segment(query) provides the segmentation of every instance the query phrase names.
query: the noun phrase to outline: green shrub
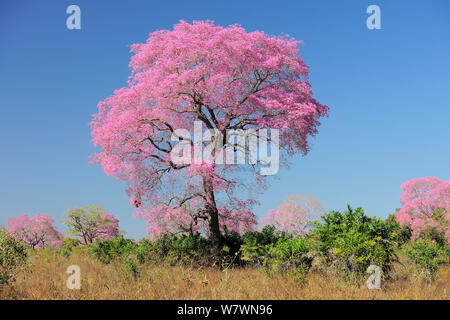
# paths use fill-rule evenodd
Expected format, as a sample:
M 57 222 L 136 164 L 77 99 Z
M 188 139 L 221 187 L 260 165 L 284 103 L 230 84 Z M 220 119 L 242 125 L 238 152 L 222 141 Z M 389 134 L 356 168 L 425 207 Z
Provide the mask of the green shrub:
M 394 232 L 398 235 L 395 239 L 395 242 L 400 246 L 407 242 L 411 239 L 412 233 L 411 227 L 409 225 L 405 225 L 401 226 L 397 221 L 396 223 L 396 218 L 395 214 L 391 214 L 386 218 L 385 223 L 387 224 L 387 228 L 392 232 Z
M 435 227 L 427 226 L 421 230 L 418 237 L 421 238 L 428 239 L 435 242 L 437 244 L 442 247 L 444 247 L 448 244 L 447 239 L 443 230 L 439 230 Z
M 71 238 L 64 238 L 63 241 L 61 248 L 59 248 L 58 252 L 63 255 L 67 256 L 71 255 L 73 251 L 80 247 L 81 242 L 77 239 Z
M 155 259 L 154 255 L 155 253 L 155 249 L 152 241 L 146 238 L 144 238 L 139 241 L 137 247 L 136 245 L 135 251 L 136 257 L 138 262 L 142 264 L 149 262 L 151 262 Z
M 142 239 L 139 244 L 136 250 L 138 261 L 142 263 L 149 262 L 166 262 L 170 264 L 175 264 L 180 263 L 185 265 L 189 265 L 201 262 L 202 259 L 208 259 L 212 257 L 212 247 L 209 241 L 203 237 L 199 235 L 188 236 L 184 235 L 180 235 L 162 234 L 159 238 L 154 240 Z
M 27 252 L 25 247 L 19 242 L 12 237 L 6 230 L 0 229 L 0 285 L 5 284 L 14 279 L 15 274 L 18 268 L 25 263 L 27 256 Z
M 430 237 L 423 237 L 409 242 L 403 246 L 402 251 L 406 256 L 414 265 L 419 274 L 431 280 L 435 279 L 439 265 L 450 263 L 450 247 L 441 245 Z
M 231 231 L 226 233 L 222 235 L 223 249 L 222 247 L 223 254 L 231 256 L 236 256 L 236 254 L 238 254 L 243 243 L 243 237 L 236 232 L 235 231 Z
M 140 276 L 141 265 L 140 265 L 136 255 L 137 254 L 131 253 L 128 255 L 122 255 L 119 262 L 120 270 L 125 278 L 133 277 L 131 278 L 136 279 Z
M 285 240 L 291 237 L 291 236 L 284 233 L 277 232 L 273 226 L 265 226 L 262 231 L 258 231 L 248 232 L 244 234 L 243 239 L 243 243 L 241 247 L 241 259 L 249 264 L 258 265 L 263 265 L 269 256 L 269 253 L 272 247 L 279 241 Z
M 134 241 L 130 239 L 126 239 L 122 237 L 118 237 L 111 240 L 97 240 L 95 243 L 88 246 L 88 251 L 93 254 L 102 262 L 106 264 L 110 263 L 112 260 L 123 257 L 126 257 L 133 253 L 137 245 Z
M 316 223 L 315 229 L 313 230 L 312 235 L 318 242 L 318 247 L 319 253 L 322 257 L 328 270 L 336 272 L 342 275 L 348 280 L 361 280 L 365 274 L 368 267 L 372 264 L 379 266 L 383 271 L 385 275 L 389 274 L 393 262 L 396 258 L 394 251 L 394 245 L 399 236 L 394 225 L 378 218 L 365 216 L 363 208 L 358 208 L 354 210 L 348 205 L 348 210 L 343 213 L 336 211 L 332 211 L 323 217 L 323 221 Z
M 209 242 L 209 241 L 199 235 L 193 236 L 177 236 L 172 238 L 170 242 L 170 247 L 167 256 L 168 260 L 173 263 L 180 262 L 185 265 L 191 264 L 195 262 L 199 262 L 205 258 L 213 256 L 212 247 Z
M 306 237 L 299 236 L 291 239 L 281 239 L 271 246 L 264 262 L 265 267 L 269 270 L 279 272 L 293 276 L 300 281 L 304 279 L 305 276 L 311 267 L 313 259 L 312 251 L 315 245 Z
M 217 256 L 217 250 L 208 239 L 198 234 L 194 235 L 181 235 L 163 234 L 155 240 L 142 239 L 135 250 L 137 261 L 142 264 L 145 263 L 159 263 L 163 262 L 171 265 L 178 264 L 193 266 L 197 265 L 215 265 L 225 267 L 239 263 L 239 257 L 236 256 L 240 249 L 242 242 L 240 235 L 234 232 L 228 232 L 222 236 L 222 249 Z
M 243 243 L 241 247 L 241 259 L 248 264 L 263 267 L 264 271 L 270 273 L 277 272 L 291 276 L 301 281 L 304 277 L 310 268 L 313 260 L 312 250 L 314 246 L 312 241 L 306 237 L 299 236 L 294 238 L 289 234 L 277 232 L 273 226 L 267 226 L 261 231 L 248 232 L 244 235 Z

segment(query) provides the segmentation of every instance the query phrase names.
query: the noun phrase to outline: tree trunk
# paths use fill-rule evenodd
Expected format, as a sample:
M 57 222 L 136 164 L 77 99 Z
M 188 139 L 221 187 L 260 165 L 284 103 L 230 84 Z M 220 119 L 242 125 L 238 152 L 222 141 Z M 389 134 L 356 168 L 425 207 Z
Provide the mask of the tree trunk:
M 221 236 L 219 224 L 219 220 L 218 211 L 215 200 L 213 188 L 212 181 L 206 177 L 203 177 L 203 184 L 205 192 L 206 200 L 206 204 L 205 209 L 207 210 L 209 217 L 209 237 L 213 245 L 219 253 L 221 242 Z

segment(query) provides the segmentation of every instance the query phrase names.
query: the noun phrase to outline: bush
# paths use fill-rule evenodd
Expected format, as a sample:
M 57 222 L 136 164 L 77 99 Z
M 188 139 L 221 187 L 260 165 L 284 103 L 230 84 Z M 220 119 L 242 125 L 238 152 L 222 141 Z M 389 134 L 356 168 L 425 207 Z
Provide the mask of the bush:
M 443 264 L 450 263 L 450 248 L 439 244 L 430 237 L 424 237 L 408 243 L 401 249 L 406 256 L 414 265 L 419 274 L 432 281 L 435 279 L 439 265 Z
M 391 214 L 386 218 L 385 222 L 387 225 L 389 230 L 396 233 L 398 235 L 395 240 L 396 244 L 400 246 L 407 242 L 411 239 L 412 233 L 412 231 L 410 225 L 401 225 L 396 221 L 396 217 L 395 214 Z
M 447 238 L 444 232 L 445 231 L 440 230 L 434 227 L 428 226 L 422 229 L 418 234 L 419 234 L 418 238 L 423 238 L 428 239 L 435 242 L 437 244 L 442 247 L 445 247 L 448 243 Z
M 298 236 L 298 237 L 291 239 L 282 239 L 280 240 L 270 248 L 269 252 L 263 264 L 270 270 L 279 272 L 293 276 L 298 280 L 302 281 L 311 267 L 314 255 L 311 253 L 314 245 L 307 237 Z
M 285 233 L 277 232 L 273 226 L 265 226 L 261 232 L 256 231 L 250 232 L 245 233 L 243 239 L 243 243 L 241 247 L 241 259 L 249 264 L 258 265 L 263 265 L 268 258 L 270 250 L 279 241 L 285 240 L 291 237 L 291 236 Z
M 122 237 L 118 237 L 111 240 L 96 240 L 94 244 L 89 245 L 88 248 L 89 252 L 93 254 L 103 263 L 108 264 L 115 259 L 124 257 L 128 257 L 132 253 L 133 253 L 137 245 L 134 241 L 130 239 L 126 239 Z
M 313 260 L 312 250 L 314 246 L 312 242 L 306 237 L 299 236 L 294 238 L 289 234 L 281 232 L 277 232 L 273 226 L 265 226 L 261 232 L 255 231 L 244 234 L 243 243 L 241 247 L 241 254 L 242 260 L 251 265 L 262 266 L 266 272 L 270 273 L 277 272 L 292 276 L 301 281 L 304 277 L 310 268 Z
M 26 248 L 18 241 L 13 238 L 6 230 L 0 229 L 0 285 L 5 284 L 14 279 L 15 274 L 18 268 L 25 263 L 27 256 Z
M 140 271 L 141 267 L 138 262 L 138 260 L 135 254 L 131 253 L 132 254 L 121 256 L 120 260 L 120 264 L 119 264 L 121 272 L 122 272 L 123 276 L 127 278 L 131 276 L 133 279 L 137 279 L 140 275 Z
M 222 237 L 223 244 L 222 251 L 222 256 L 226 259 L 231 259 L 236 263 L 240 263 L 240 260 L 237 260 L 234 258 L 239 257 L 238 255 L 243 244 L 243 239 L 240 234 L 234 231 L 230 231 L 232 232 L 225 233 Z
M 378 218 L 365 216 L 363 208 L 358 208 L 354 210 L 348 205 L 348 210 L 343 213 L 336 211 L 332 211 L 323 217 L 323 222 L 316 223 L 316 227 L 313 231 L 313 236 L 318 242 L 319 254 L 324 258 L 325 266 L 330 270 L 338 273 L 348 280 L 361 280 L 370 264 L 378 265 L 383 271 L 385 275 L 389 273 L 391 269 L 392 263 L 396 258 L 394 251 L 394 245 L 399 236 L 394 225 Z
M 217 250 L 208 239 L 198 234 L 194 235 L 183 235 L 163 234 L 155 240 L 143 239 L 140 242 L 135 251 L 138 263 L 158 263 L 163 262 L 172 265 L 179 264 L 192 266 L 205 265 L 209 266 L 215 265 L 224 267 L 240 263 L 237 255 L 240 249 L 242 242 L 240 235 L 235 232 L 228 232 L 222 236 L 222 249 L 217 255 Z
M 186 265 L 190 265 L 199 263 L 204 259 L 210 259 L 212 256 L 212 247 L 209 241 L 199 235 L 188 236 L 184 235 L 180 235 L 162 234 L 158 239 L 154 240 L 142 239 L 136 251 L 138 261 L 142 263 L 149 262 L 166 262 L 172 265 L 179 263 Z
M 57 251 L 61 254 L 67 256 L 71 255 L 72 253 L 75 249 L 80 247 L 81 243 L 78 239 L 70 238 L 64 238 L 62 242 L 62 244 L 61 248 Z
M 153 241 L 150 240 L 146 238 L 142 238 L 138 243 L 138 244 L 135 249 L 136 259 L 137 257 L 138 262 L 142 264 L 146 263 L 151 262 L 154 260 L 154 250 Z

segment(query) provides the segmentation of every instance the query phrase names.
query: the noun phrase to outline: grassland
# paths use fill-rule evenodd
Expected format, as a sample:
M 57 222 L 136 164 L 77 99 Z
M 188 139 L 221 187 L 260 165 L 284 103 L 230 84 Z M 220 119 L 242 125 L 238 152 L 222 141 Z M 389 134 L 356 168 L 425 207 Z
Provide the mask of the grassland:
M 150 265 L 140 266 L 140 277 L 134 277 L 122 269 L 121 264 L 115 263 L 105 265 L 83 252 L 66 257 L 51 250 L 37 250 L 32 253 L 27 264 L 17 273 L 16 280 L 0 289 L 0 299 L 290 299 L 439 299 L 450 300 L 450 266 L 442 266 L 436 279 L 432 284 L 414 274 L 412 266 L 396 264 L 393 278 L 389 281 L 383 282 L 382 290 L 368 290 L 364 284 L 358 286 L 347 283 L 336 277 L 325 274 L 319 270 L 312 270 L 301 284 L 291 277 L 278 274 L 269 275 L 256 268 L 240 268 L 221 270 L 214 268 L 191 268 L 178 266 Z M 82 282 L 80 290 L 69 290 L 66 285 L 67 277 L 66 270 L 69 265 L 78 265 L 81 270 Z

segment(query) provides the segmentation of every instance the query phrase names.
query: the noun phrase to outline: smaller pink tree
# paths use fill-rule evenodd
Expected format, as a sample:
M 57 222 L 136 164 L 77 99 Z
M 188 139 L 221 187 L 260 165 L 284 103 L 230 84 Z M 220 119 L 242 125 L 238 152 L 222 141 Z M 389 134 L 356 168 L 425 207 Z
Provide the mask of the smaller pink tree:
M 290 201 L 287 201 L 278 206 L 276 210 L 269 210 L 265 218 L 260 222 L 260 228 L 271 225 L 271 226 L 275 227 L 276 230 L 288 233 L 295 235 L 294 236 L 306 234 L 306 230 L 309 224 L 308 217 L 305 208 L 301 207 Z
M 8 232 L 16 239 L 23 242 L 27 246 L 31 248 L 42 248 L 46 246 L 56 248 L 62 245 L 63 234 L 57 231 L 53 226 L 54 220 L 49 214 L 36 214 L 33 218 L 25 214 L 22 214 L 15 218 L 11 218 L 7 220 Z
M 265 218 L 260 222 L 259 229 L 269 225 L 274 226 L 276 230 L 292 234 L 295 236 L 300 235 L 305 235 L 310 227 L 312 222 L 317 220 L 326 213 L 326 212 L 322 204 L 318 198 L 309 194 L 298 195 L 300 194 L 292 194 L 286 198 L 282 204 L 275 210 L 269 210 Z
M 415 239 L 424 231 L 428 229 L 433 229 L 443 234 L 450 244 L 450 181 L 444 181 L 434 177 L 426 177 L 413 179 L 408 181 L 401 186 L 402 194 L 400 201 L 403 206 L 395 214 L 397 222 L 401 225 L 407 225 L 411 227 L 412 233 L 412 238 Z

